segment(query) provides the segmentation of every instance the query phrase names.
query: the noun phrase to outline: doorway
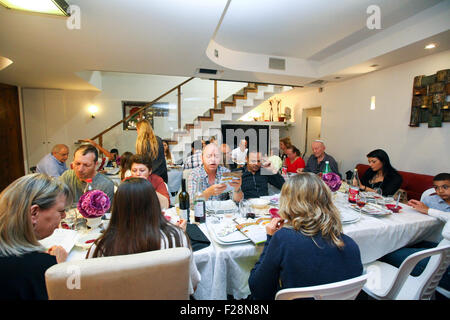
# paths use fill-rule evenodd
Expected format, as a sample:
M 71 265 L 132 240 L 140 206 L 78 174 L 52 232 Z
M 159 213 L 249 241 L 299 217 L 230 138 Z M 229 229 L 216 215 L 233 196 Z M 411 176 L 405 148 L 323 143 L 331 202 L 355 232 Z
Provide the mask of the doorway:
M 321 125 L 322 121 L 321 112 L 321 107 L 317 107 L 313 108 L 303 109 L 302 122 L 304 140 L 303 143 L 303 151 L 302 156 L 306 161 L 312 153 L 311 146 L 313 141 L 321 138 Z

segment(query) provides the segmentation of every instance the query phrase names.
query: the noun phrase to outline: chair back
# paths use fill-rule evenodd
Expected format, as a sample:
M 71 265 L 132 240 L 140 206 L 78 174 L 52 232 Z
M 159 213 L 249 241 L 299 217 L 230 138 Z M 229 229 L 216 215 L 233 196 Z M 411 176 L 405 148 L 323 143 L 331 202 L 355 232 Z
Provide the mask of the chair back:
M 365 284 L 368 276 L 366 273 L 361 276 L 338 282 L 322 285 L 299 288 L 293 288 L 283 289 L 277 292 L 274 300 L 289 300 L 301 298 L 313 298 L 316 300 L 354 300 L 357 296 Z
M 48 296 L 50 300 L 158 300 L 187 300 L 189 296 L 189 289 L 190 275 L 189 270 L 191 251 L 186 248 L 173 248 L 142 253 L 107 257 L 102 257 L 83 260 L 66 262 L 52 266 L 45 273 L 45 278 Z
M 397 296 L 416 265 L 424 258 L 431 257 L 424 271 L 416 278 L 418 283 L 417 290 L 414 294 L 413 300 L 430 300 L 444 273 L 450 264 L 450 246 L 445 238 L 437 247 L 425 250 L 412 254 L 405 259 L 398 269 L 397 274 L 390 288 L 385 296 L 385 299 L 396 299 Z

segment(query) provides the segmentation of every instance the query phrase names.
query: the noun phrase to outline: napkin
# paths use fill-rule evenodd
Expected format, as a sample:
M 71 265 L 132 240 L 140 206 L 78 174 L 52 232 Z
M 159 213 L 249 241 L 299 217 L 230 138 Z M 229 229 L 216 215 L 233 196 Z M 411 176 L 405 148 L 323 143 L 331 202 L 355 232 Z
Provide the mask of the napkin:
M 208 239 L 196 224 L 187 224 L 186 228 L 186 232 L 190 238 L 191 244 L 193 251 L 201 250 L 202 249 L 209 246 L 210 245 L 210 241 Z

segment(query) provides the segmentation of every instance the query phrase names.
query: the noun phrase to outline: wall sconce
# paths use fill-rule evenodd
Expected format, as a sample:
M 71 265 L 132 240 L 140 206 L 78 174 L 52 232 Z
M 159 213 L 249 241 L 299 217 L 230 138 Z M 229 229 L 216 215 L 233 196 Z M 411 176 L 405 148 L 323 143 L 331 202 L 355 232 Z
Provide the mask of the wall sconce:
M 375 96 L 373 96 L 371 97 L 370 110 L 375 110 L 376 106 L 375 105 Z
M 95 105 L 90 105 L 88 109 L 90 114 L 91 114 L 91 118 L 95 118 L 95 116 L 98 111 L 98 107 Z

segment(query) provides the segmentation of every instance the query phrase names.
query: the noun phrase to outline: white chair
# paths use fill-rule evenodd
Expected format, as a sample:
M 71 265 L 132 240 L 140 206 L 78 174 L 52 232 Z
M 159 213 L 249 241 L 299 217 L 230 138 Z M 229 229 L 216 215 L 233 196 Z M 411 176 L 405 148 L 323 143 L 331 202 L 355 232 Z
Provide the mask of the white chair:
M 104 257 L 75 261 L 66 262 L 52 266 L 45 273 L 45 278 L 48 295 L 50 300 L 134 300 L 187 300 L 189 296 L 190 270 L 190 261 L 191 251 L 186 248 L 172 248 L 135 254 L 108 257 Z
M 367 274 L 364 274 L 358 277 L 338 282 L 322 285 L 298 288 L 293 288 L 283 289 L 277 292 L 274 300 L 289 300 L 301 298 L 310 298 L 312 297 L 316 300 L 354 300 L 362 289 L 367 280 Z
M 450 263 L 450 245 L 444 245 L 414 253 L 408 256 L 398 268 L 386 263 L 378 261 L 365 265 L 364 267 L 369 276 L 368 280 L 363 289 L 367 294 L 376 299 L 383 300 L 428 300 L 432 298 L 435 290 L 439 282 Z M 422 273 L 417 277 L 409 275 L 419 261 L 427 257 L 431 257 L 428 262 L 426 267 Z

